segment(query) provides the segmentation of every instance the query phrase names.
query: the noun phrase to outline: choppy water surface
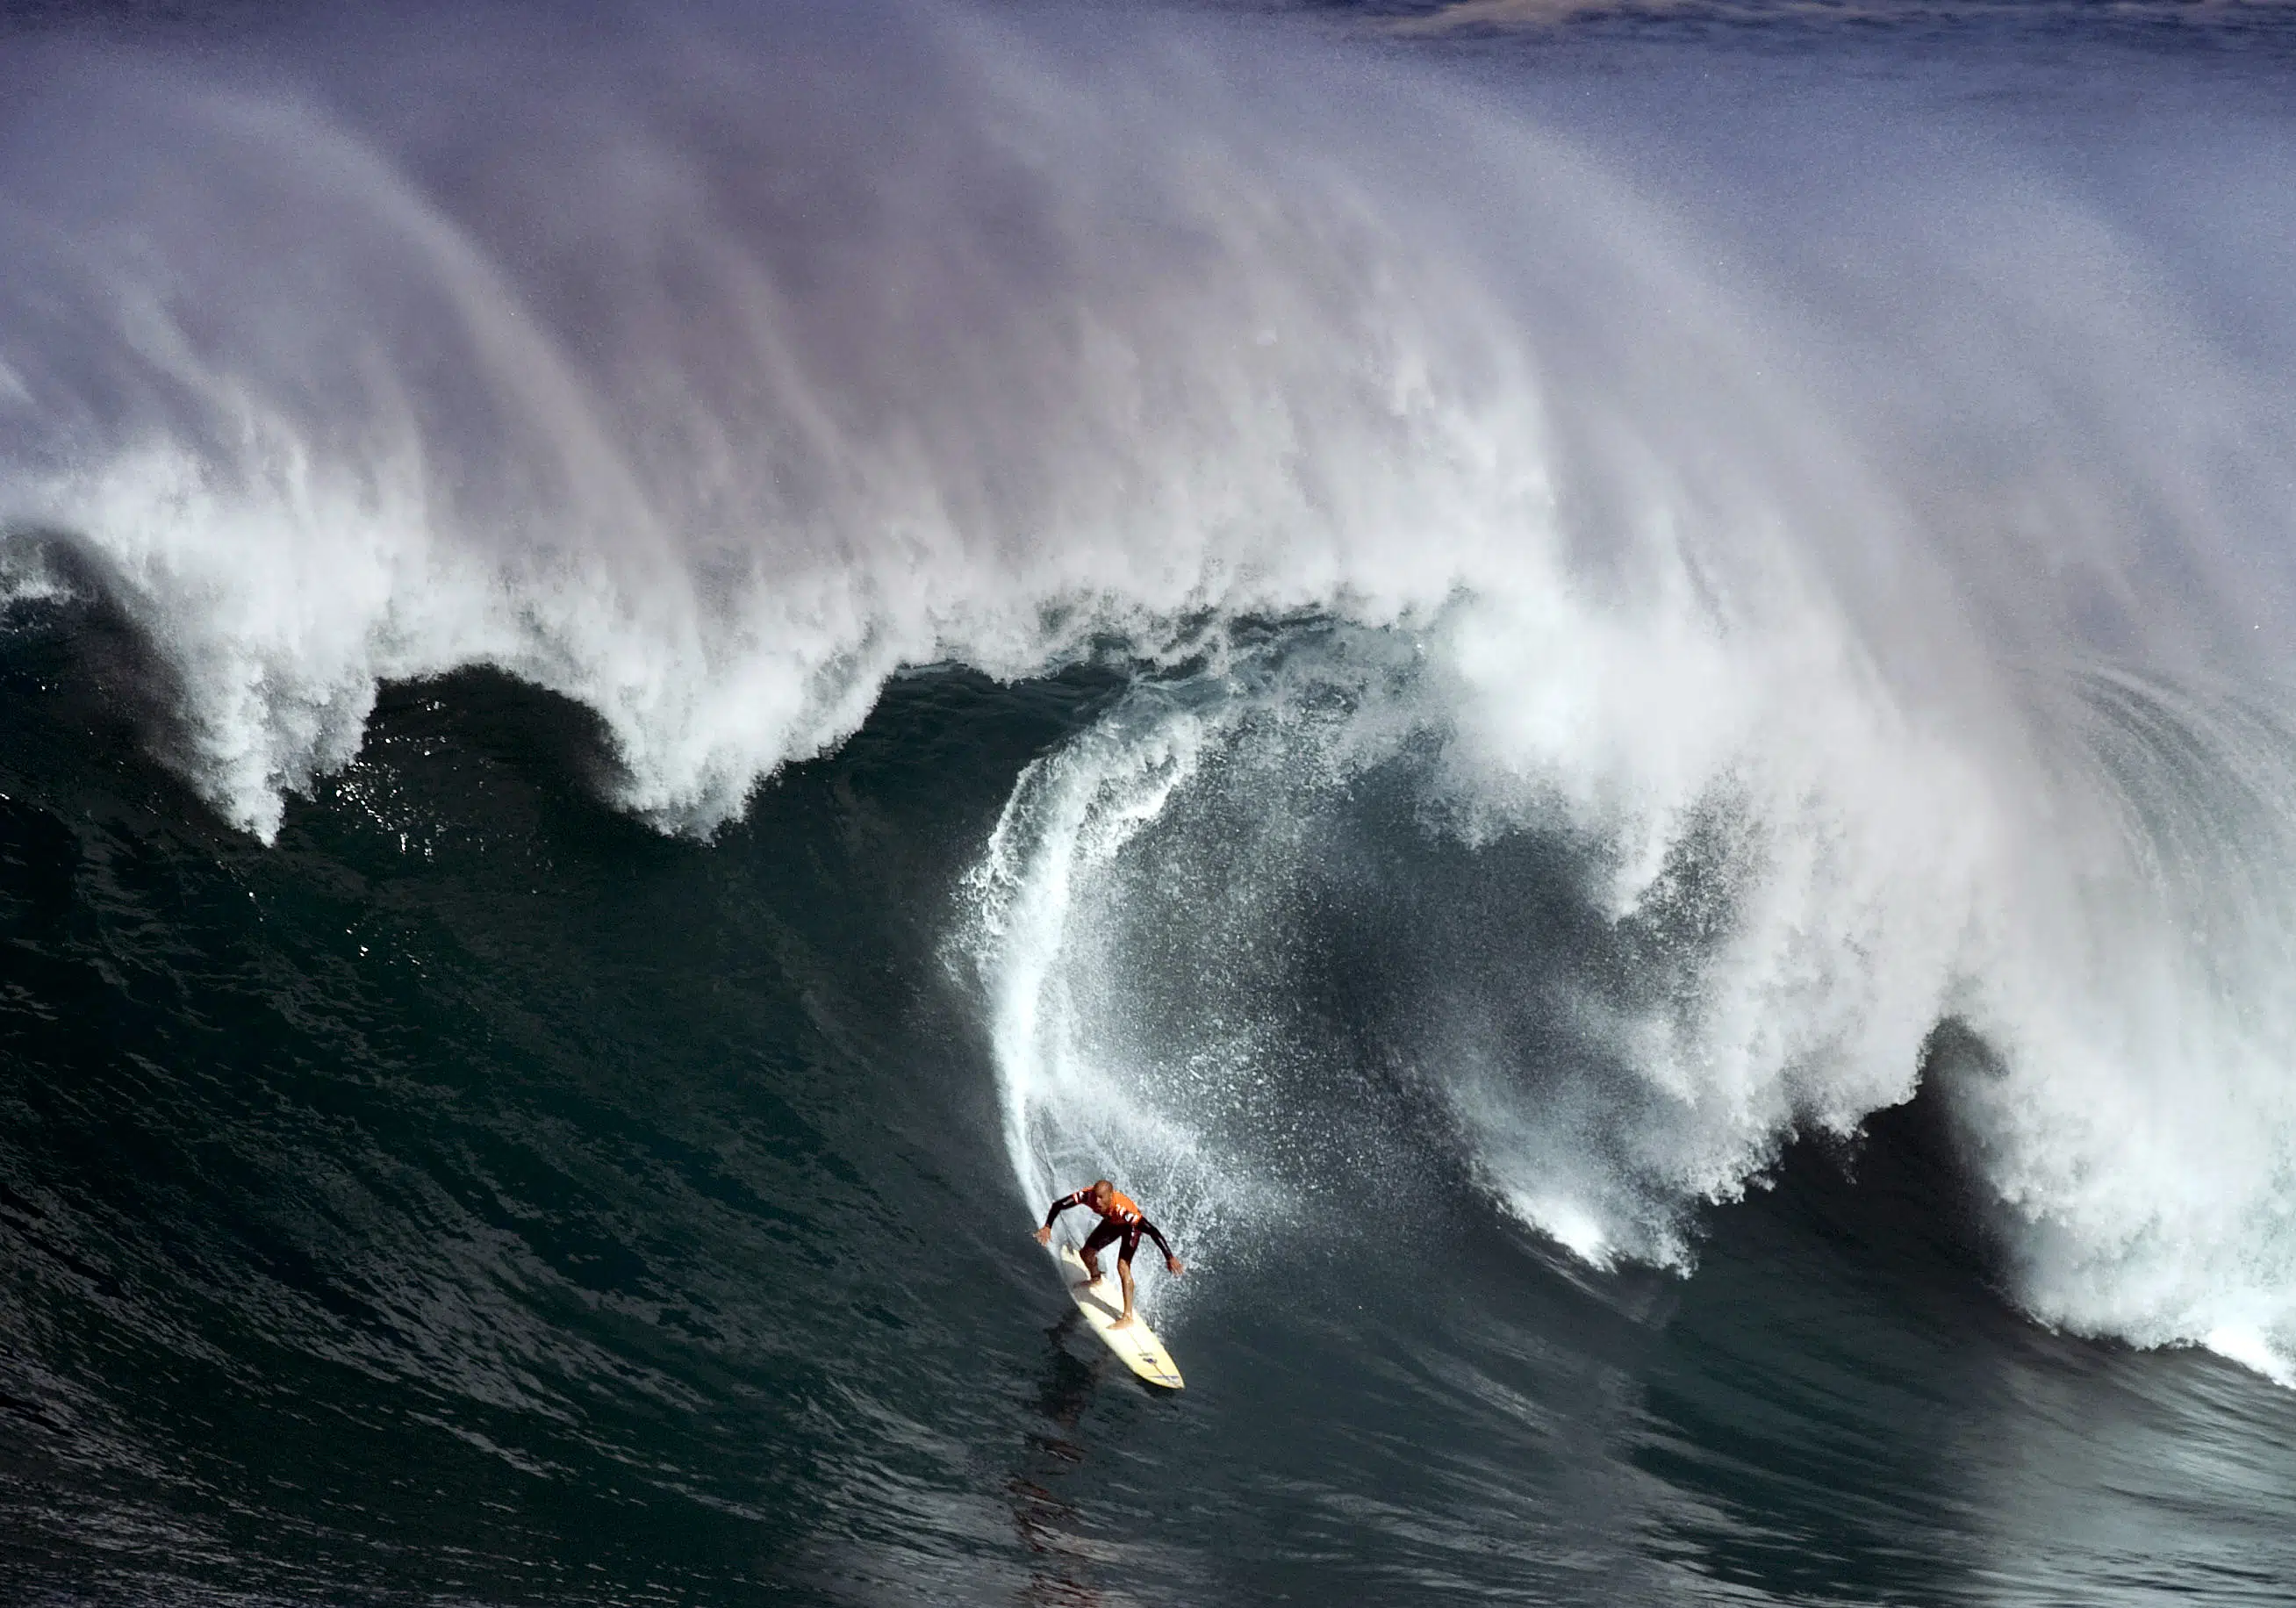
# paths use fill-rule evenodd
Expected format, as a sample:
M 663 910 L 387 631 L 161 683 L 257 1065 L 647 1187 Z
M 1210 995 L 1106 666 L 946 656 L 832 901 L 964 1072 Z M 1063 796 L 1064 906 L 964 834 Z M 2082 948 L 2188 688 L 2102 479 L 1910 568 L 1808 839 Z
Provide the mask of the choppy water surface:
M 2284 1602 L 2296 1534 L 2296 726 L 2287 714 L 2296 205 L 2286 29 L 2265 8 L 1533 6 L 1441 7 L 496 9 L 383 22 L 281 12 L 11 14 L 0 143 L 0 1584 L 29 1603 L 1535 1602 Z M 1143 1291 L 1191 1386 L 1150 1393 L 1081 1333 L 1028 1229 L 1047 1197 L 1106 1172 L 1146 1203 L 1193 1265 Z

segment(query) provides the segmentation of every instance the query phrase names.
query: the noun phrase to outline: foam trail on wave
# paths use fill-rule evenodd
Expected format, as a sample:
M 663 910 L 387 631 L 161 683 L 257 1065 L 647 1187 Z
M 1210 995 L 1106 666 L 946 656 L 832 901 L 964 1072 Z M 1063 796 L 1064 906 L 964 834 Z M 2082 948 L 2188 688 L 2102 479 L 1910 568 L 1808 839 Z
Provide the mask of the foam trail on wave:
M 1021 1194 L 1032 1202 L 1046 1201 L 1105 1175 L 1154 1203 L 1152 1212 L 1169 1235 L 1194 1243 L 1250 1197 L 1240 1170 L 1223 1170 L 1183 1108 L 1162 1110 L 1141 1093 L 1138 1067 L 1126 1064 L 1145 1048 L 1094 1033 L 1072 1011 L 1078 954 L 1095 947 L 1085 927 L 1096 915 L 1092 886 L 1137 833 L 1152 826 L 1175 789 L 1185 784 L 1210 737 L 1199 716 L 1165 707 L 1099 726 L 1071 747 L 1035 762 L 1024 772 L 968 882 L 974 909 L 965 945 L 986 985 L 1004 1107 L 1005 1147 Z

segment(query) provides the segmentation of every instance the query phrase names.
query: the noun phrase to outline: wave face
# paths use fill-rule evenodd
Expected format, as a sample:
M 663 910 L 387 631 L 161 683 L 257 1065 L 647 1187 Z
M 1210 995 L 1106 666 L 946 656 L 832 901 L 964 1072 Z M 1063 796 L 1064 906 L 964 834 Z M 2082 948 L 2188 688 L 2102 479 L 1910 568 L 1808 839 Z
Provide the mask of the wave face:
M 2296 725 L 2288 718 L 2296 132 L 2277 73 L 2113 41 L 1893 36 L 1773 53 L 1652 23 L 1514 37 L 1523 8 L 1461 7 L 1335 33 L 1297 18 L 875 5 L 244 25 L 25 37 L 0 74 L 0 554 L 11 939 L 5 1399 L 30 1438 L 0 1488 L 24 1539 L 0 1568 L 65 1599 L 303 1600 L 373 1577 L 409 1599 L 632 1601 L 668 1591 L 1047 1600 L 1149 1581 L 1169 1600 L 1445 1596 L 2107 1600 L 2195 1579 L 2268 1601 L 2296 1489 L 2282 1446 L 2296 1373 Z M 1103 1172 L 1144 1200 L 1197 1266 L 1144 1297 L 1216 1406 L 1169 1423 L 1010 1329 L 1057 1302 L 1006 1221 Z M 1078 1458 L 1182 1529 L 1228 1514 L 1236 1539 L 1136 1539 L 1062 1482 Z

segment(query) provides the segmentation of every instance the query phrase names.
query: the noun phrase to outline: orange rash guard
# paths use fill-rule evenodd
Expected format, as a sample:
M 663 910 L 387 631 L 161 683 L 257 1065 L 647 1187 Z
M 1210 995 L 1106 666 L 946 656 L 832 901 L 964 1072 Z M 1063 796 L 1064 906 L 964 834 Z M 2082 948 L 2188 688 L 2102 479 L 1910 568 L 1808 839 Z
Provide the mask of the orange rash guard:
M 1124 1242 L 1118 1259 L 1124 1263 L 1132 1260 L 1139 1239 L 1144 1235 L 1153 1240 L 1168 1260 L 1174 1253 L 1160 1230 L 1147 1219 L 1136 1202 L 1123 1194 L 1112 1191 L 1109 1206 L 1104 1210 L 1093 1205 L 1089 1190 L 1079 1190 L 1052 1203 L 1044 1223 L 1049 1228 L 1062 1211 L 1079 1204 L 1095 1211 L 1102 1220 L 1085 1244 L 1088 1253 L 1120 1237 Z

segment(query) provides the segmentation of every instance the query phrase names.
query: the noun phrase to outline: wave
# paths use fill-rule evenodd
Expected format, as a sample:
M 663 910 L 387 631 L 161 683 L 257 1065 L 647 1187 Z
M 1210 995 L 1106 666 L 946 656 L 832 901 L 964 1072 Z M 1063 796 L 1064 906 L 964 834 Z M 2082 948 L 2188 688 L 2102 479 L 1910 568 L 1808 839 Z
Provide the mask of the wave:
M 1934 75 L 1841 92 L 1796 83 L 1762 106 L 1681 81 L 1512 90 L 1206 17 L 1133 21 L 896 6 L 659 20 L 602 9 L 571 34 L 504 12 L 381 38 L 275 32 L 197 69 L 55 42 L 14 64 L 0 129 L 0 505 L 12 599 L 96 594 L 146 644 L 163 716 L 153 742 L 226 819 L 268 840 L 294 794 L 353 758 L 380 685 L 489 665 L 594 710 L 615 747 L 614 801 L 668 831 L 709 834 L 775 769 L 850 734 L 901 668 L 953 662 L 1018 679 L 1097 656 L 1142 676 L 1103 724 L 1030 768 L 975 874 L 976 930 L 1021 1187 L 1112 1157 L 1219 1256 L 1236 1218 L 1401 1194 L 1447 1168 L 1589 1262 L 1690 1263 L 1700 1209 L 1758 1182 L 1794 1134 L 1852 1134 L 1932 1069 L 2012 1253 L 2013 1293 L 2042 1320 L 2151 1344 L 2198 1341 L 2284 1375 L 2296 1354 L 2296 1112 L 2278 971 L 2296 927 L 2290 734 L 2276 715 L 2295 322 L 2262 266 L 2286 251 L 2285 116 L 2195 84 L 2107 127 L 2087 100 L 1999 108 Z M 1982 1051 L 1935 1054 L 1941 1023 Z
M 1483 699 L 1519 710 L 1521 680 L 1464 681 L 1487 643 L 1463 613 L 1423 635 L 1309 632 L 1216 672 L 1151 686 L 1025 774 L 971 880 L 977 910 L 966 952 L 985 983 L 1016 1183 L 1032 1199 L 1095 1172 L 1138 1181 L 1204 1256 L 1275 1256 L 1368 1209 L 1382 1219 L 1462 1179 L 1592 1267 L 1695 1265 L 1700 1210 L 1762 1184 L 1795 1138 L 1856 1139 L 1869 1117 L 1937 1081 L 1960 1161 L 2005 1246 L 2012 1293 L 2051 1324 L 2155 1344 L 2195 1341 L 2286 1377 L 2289 1144 L 2296 1122 L 2279 1070 L 2290 1031 L 2273 979 L 2290 911 L 2260 878 L 2286 859 L 2293 731 L 2261 711 L 2215 709 L 2124 676 L 2083 671 L 2063 690 L 2084 748 L 2032 777 L 2046 792 L 2005 798 L 1945 741 L 1915 741 L 1888 710 L 1762 708 L 1734 731 L 1709 725 L 1708 767 L 1685 771 L 1685 743 L 1660 732 L 1636 772 L 1589 805 L 1582 755 L 1517 743 L 1495 765 L 1471 710 Z

